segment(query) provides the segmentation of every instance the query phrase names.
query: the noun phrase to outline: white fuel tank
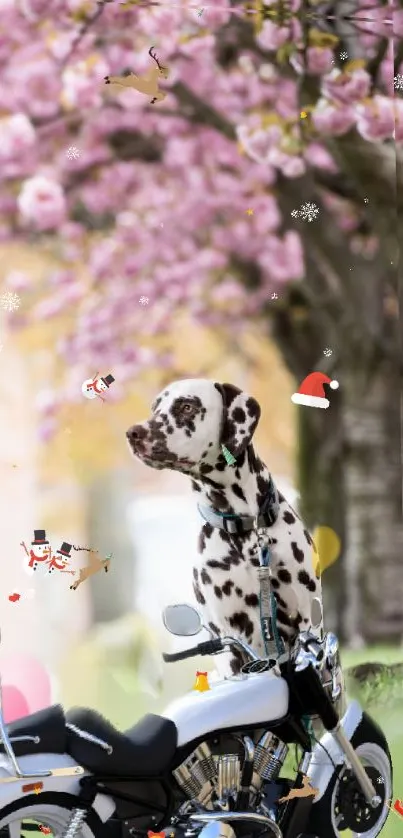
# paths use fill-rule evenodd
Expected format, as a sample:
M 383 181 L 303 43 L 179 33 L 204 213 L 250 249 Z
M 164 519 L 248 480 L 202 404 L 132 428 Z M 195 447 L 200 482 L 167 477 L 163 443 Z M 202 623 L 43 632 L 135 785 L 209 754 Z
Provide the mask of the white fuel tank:
M 173 720 L 178 731 L 178 747 L 183 745 L 214 730 L 222 730 L 268 722 L 283 718 L 288 713 L 289 697 L 289 689 L 285 680 L 269 672 L 241 676 L 211 683 L 211 689 L 203 692 L 193 690 L 170 703 L 162 713 L 164 717 Z

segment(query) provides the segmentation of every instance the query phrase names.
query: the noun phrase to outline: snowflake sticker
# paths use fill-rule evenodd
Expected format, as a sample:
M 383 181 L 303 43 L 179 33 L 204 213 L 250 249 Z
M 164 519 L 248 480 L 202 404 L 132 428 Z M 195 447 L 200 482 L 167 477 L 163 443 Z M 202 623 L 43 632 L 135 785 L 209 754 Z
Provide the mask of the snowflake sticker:
M 319 207 L 314 203 L 310 203 L 308 202 L 300 206 L 300 217 L 305 221 L 311 222 L 316 219 L 316 218 L 319 213 Z
M 394 87 L 395 89 L 403 92 L 403 74 L 398 73 L 394 78 Z
M 327 347 L 323 350 L 323 354 L 327 357 L 330 357 L 332 354 L 332 349 L 331 349 L 328 347 Z
M 340 59 L 344 61 L 347 60 L 348 56 L 348 53 L 346 51 L 342 51 L 340 54 Z
M 366 196 L 364 199 L 364 203 L 368 203 L 369 201 L 369 200 Z
M 273 292 L 271 296 L 272 301 L 273 300 L 277 300 L 278 298 L 278 294 L 274 292 Z
M 143 305 L 147 305 L 149 302 L 149 298 L 145 296 L 141 296 L 139 300 L 140 304 Z
M 0 297 L 0 307 L 4 310 L 11 312 L 15 311 L 19 308 L 21 301 L 20 297 L 17 294 L 10 291 L 5 291 Z
M 315 203 L 307 202 L 304 204 L 302 204 L 299 210 L 293 210 L 290 215 L 294 218 L 300 217 L 302 220 L 310 222 L 314 221 L 319 213 L 319 207 Z
M 66 152 L 66 156 L 67 156 L 69 160 L 77 159 L 80 155 L 80 152 L 78 148 L 74 146 L 70 146 L 67 150 Z
M 203 8 L 199 10 L 198 9 L 197 16 L 200 17 L 201 17 L 203 13 L 204 9 Z

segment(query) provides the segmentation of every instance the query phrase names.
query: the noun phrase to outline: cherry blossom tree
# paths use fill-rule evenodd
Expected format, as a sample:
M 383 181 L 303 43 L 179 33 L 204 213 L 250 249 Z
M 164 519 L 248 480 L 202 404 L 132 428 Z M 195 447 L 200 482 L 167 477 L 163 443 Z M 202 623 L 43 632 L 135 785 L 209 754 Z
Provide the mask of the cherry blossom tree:
M 306 520 L 333 526 L 345 542 L 343 574 L 334 572 L 332 591 L 334 611 L 347 599 L 346 632 L 350 639 L 360 639 L 360 621 L 365 619 L 368 637 L 400 638 L 403 626 L 400 562 L 402 549 L 399 392 L 401 368 L 397 312 L 397 234 L 403 195 L 396 190 L 396 174 L 401 172 L 403 129 L 403 13 L 396 4 L 370 0 L 334 4 L 291 0 L 247 8 L 221 0 L 218 8 L 190 9 L 187 4 L 77 0 L 4 0 L 0 3 L 1 47 L 1 237 L 51 242 L 56 248 L 61 268 L 44 279 L 46 290 L 38 301 L 30 277 L 15 272 L 5 278 L 5 289 L 23 296 L 25 305 L 11 317 L 19 329 L 31 318 L 47 320 L 71 309 L 74 324 L 54 348 L 67 359 L 65 379 L 43 401 L 42 437 L 53 434 L 60 402 L 77 400 L 89 369 L 112 369 L 120 386 L 144 367 L 172 368 L 170 354 L 144 348 L 153 336 L 166 334 L 178 309 L 231 337 L 247 326 L 270 330 L 297 382 L 315 368 L 337 377 L 342 384 L 325 416 L 300 409 L 300 479 Z M 150 45 L 170 75 L 160 86 L 168 96 L 156 104 L 135 90 L 105 84 L 105 77 L 131 71 L 141 76 L 150 68 Z M 89 280 L 77 279 L 77 262 L 86 263 Z M 139 300 L 148 301 L 146 318 Z

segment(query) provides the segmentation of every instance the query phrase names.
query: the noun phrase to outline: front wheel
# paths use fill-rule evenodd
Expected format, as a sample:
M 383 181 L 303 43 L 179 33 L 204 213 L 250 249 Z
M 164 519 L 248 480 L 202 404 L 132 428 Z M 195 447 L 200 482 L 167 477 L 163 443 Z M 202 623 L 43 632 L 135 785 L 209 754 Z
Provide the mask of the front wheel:
M 31 835 L 36 838 L 41 838 L 46 835 L 50 838 L 61 838 L 65 835 L 73 809 L 79 806 L 78 798 L 68 794 L 45 792 L 38 795 L 32 795 L 21 798 L 0 810 L 0 838 L 24 838 Z M 77 838 L 108 838 L 107 828 L 98 817 L 95 812 L 90 812 L 78 833 Z
M 381 730 L 368 714 L 364 713 L 360 723 L 353 735 L 351 742 L 375 788 L 376 793 L 381 799 L 379 806 L 374 809 L 369 806 L 354 775 L 348 767 L 341 765 L 335 771 L 323 796 L 312 808 L 308 827 L 306 831 L 313 838 L 341 838 L 349 836 L 353 838 L 376 838 L 381 831 L 388 817 L 389 809 L 386 804 L 392 796 L 393 770 L 391 758 L 387 742 Z

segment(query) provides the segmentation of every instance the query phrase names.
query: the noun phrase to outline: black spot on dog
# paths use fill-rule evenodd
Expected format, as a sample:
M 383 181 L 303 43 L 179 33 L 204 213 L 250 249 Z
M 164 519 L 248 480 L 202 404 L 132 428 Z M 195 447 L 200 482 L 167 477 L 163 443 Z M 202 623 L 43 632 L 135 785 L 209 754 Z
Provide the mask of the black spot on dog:
M 292 626 L 293 622 L 289 616 L 285 611 L 278 607 L 277 612 L 277 620 L 283 624 L 288 626 Z
M 230 543 L 231 539 L 230 535 L 224 530 L 218 530 L 220 539 L 226 543 Z
M 229 571 L 230 567 L 230 562 L 228 556 L 224 557 L 222 561 L 212 559 L 207 561 L 207 566 L 213 569 L 218 569 L 226 571 Z
M 249 397 L 246 402 L 246 408 L 250 417 L 259 419 L 260 415 L 260 409 L 259 405 L 257 401 L 251 397 Z
M 288 570 L 284 568 L 280 568 L 277 573 L 278 579 L 282 582 L 286 584 L 290 584 L 292 580 L 291 574 Z
M 242 597 L 243 596 L 243 592 L 241 588 L 237 586 L 235 589 L 235 591 L 238 597 Z
M 246 612 L 236 612 L 229 618 L 229 622 L 232 628 L 238 629 L 240 632 L 244 633 L 246 637 L 250 637 L 253 633 L 253 624 Z
M 246 503 L 248 501 L 247 500 L 242 489 L 238 484 L 234 483 L 235 484 L 232 484 L 231 488 L 233 492 L 236 496 L 237 497 Z
M 216 624 L 210 621 L 208 624 L 208 625 L 213 632 L 217 634 L 220 634 L 219 629 L 216 625 Z
M 243 425 L 246 421 L 246 415 L 244 410 L 240 407 L 235 407 L 231 415 L 233 420 L 238 423 Z
M 286 502 L 284 497 L 281 492 L 278 492 L 278 499 L 280 504 Z
M 254 593 L 245 596 L 245 602 L 247 606 L 252 607 L 258 607 L 259 603 L 259 597 Z
M 296 542 L 291 542 L 291 547 L 294 557 L 295 558 L 297 562 L 301 563 L 304 561 L 305 555 L 303 551 L 298 546 Z
M 277 589 L 281 587 L 279 582 L 278 579 L 274 578 L 271 579 L 271 584 L 273 588 Z
M 258 557 L 255 556 L 251 558 L 251 564 L 256 567 L 259 567 L 260 565 L 260 561 Z
M 201 571 L 200 578 L 202 583 L 206 585 L 206 584 L 210 584 L 212 583 L 212 579 L 211 578 L 205 569 L 204 567 Z
M 210 494 L 210 499 L 212 504 L 215 509 L 220 510 L 228 510 L 229 506 L 229 503 L 223 492 L 212 490 Z
M 217 597 L 217 598 L 222 599 L 223 593 L 222 594 L 222 589 L 218 586 L 214 586 L 214 592 Z
M 283 514 L 283 519 L 286 523 L 290 525 L 294 523 L 296 519 L 292 513 L 288 511 L 285 511 Z
M 194 480 L 191 480 L 191 486 L 193 490 L 197 492 L 201 492 L 202 491 L 200 487 L 198 485 Z
M 206 604 L 206 601 L 202 593 L 198 584 L 194 582 L 193 589 L 196 599 L 199 604 L 204 605 Z
M 287 609 L 287 604 L 283 598 L 279 595 L 277 591 L 276 590 L 273 594 L 275 598 L 278 605 L 285 609 Z
M 304 530 L 304 534 L 308 544 L 313 548 L 315 554 L 319 553 L 314 542 L 309 532 L 305 529 Z
M 239 674 L 244 663 L 242 655 L 238 650 L 234 649 L 232 652 L 233 656 L 230 663 L 230 667 L 233 675 Z
M 222 587 L 222 591 L 226 596 L 230 596 L 231 594 L 232 587 L 234 586 L 234 582 L 231 580 L 227 580 Z
M 199 535 L 198 546 L 198 550 L 200 554 L 205 550 L 206 546 L 206 540 L 210 538 L 213 532 L 213 528 L 207 521 L 202 527 L 201 531 Z
M 309 591 L 314 592 L 316 589 L 316 583 L 310 577 L 306 570 L 302 570 L 298 572 L 298 581 L 303 585 L 308 588 Z
M 215 469 L 210 465 L 206 463 L 201 463 L 200 466 L 200 474 L 204 476 L 211 473 Z
M 198 572 L 197 568 L 193 568 L 193 576 L 195 581 L 197 582 L 198 580 Z

